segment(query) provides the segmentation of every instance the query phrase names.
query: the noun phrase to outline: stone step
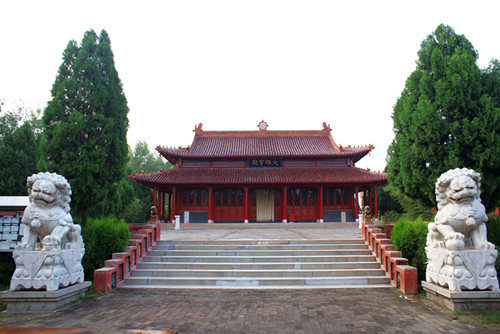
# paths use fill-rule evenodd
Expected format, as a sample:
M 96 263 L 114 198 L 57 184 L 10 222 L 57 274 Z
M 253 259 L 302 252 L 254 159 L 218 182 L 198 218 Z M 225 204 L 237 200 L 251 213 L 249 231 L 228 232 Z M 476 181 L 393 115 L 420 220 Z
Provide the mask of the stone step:
M 365 276 L 385 276 L 384 271 L 379 268 L 373 269 L 318 269 L 310 270 L 300 269 L 299 265 L 297 269 L 278 269 L 256 270 L 244 270 L 240 269 L 226 270 L 202 269 L 190 269 L 186 270 L 176 269 L 157 269 L 153 270 L 145 269 L 137 269 L 132 272 L 132 277 L 253 277 L 264 277 L 268 278 L 275 277 L 339 277 L 352 276 L 356 277 Z
M 170 287 L 181 286 L 185 287 L 192 286 L 235 287 L 241 287 L 239 288 L 262 286 L 271 287 L 285 287 L 332 286 L 342 287 L 351 286 L 381 285 L 390 286 L 389 278 L 382 276 L 365 276 L 361 277 L 351 276 L 343 277 L 257 277 L 253 278 L 245 277 L 228 277 L 224 278 L 218 277 L 129 277 L 126 281 L 126 286 L 131 287 Z
M 159 241 L 126 280 L 125 287 L 216 288 L 299 288 L 322 287 L 387 287 L 391 286 L 389 280 L 371 252 L 361 238 L 337 240 L 217 240 Z
M 260 251 L 269 250 L 318 250 L 316 249 L 325 250 L 355 249 L 367 249 L 366 244 L 308 244 L 292 245 L 288 244 L 272 245 L 241 244 L 229 245 L 203 245 L 181 244 L 182 245 L 175 244 L 170 245 L 155 245 L 153 249 L 158 251 L 175 250 L 195 250 L 210 251 L 214 250 L 217 251 L 240 250 L 256 250 Z
M 381 267 L 373 258 L 372 261 L 362 262 L 330 262 L 308 263 L 280 262 L 252 263 L 244 263 L 234 262 L 230 263 L 204 262 L 142 262 L 137 265 L 137 269 L 204 269 L 227 270 L 259 269 L 263 270 L 270 269 L 295 269 L 299 264 L 302 269 L 358 269 L 362 268 L 373 269 L 377 269 Z
M 264 256 L 325 256 L 348 255 L 372 255 L 371 251 L 368 249 L 329 249 L 325 250 L 321 249 L 309 250 L 156 250 L 155 248 L 148 253 L 149 256 L 179 256 L 177 257 L 186 256 L 201 257 L 216 256 L 227 257 L 231 256 L 238 257 L 254 257 L 258 258 Z
M 350 239 L 293 239 L 287 240 L 283 239 L 275 240 L 259 240 L 251 239 L 229 240 L 169 240 L 171 241 L 161 240 L 157 242 L 156 246 L 175 245 L 302 245 L 325 244 L 329 245 L 334 244 L 364 244 L 363 238 Z
M 263 255 L 258 257 L 252 256 L 171 256 L 152 256 L 148 255 L 143 258 L 143 262 L 198 262 L 239 263 L 250 263 L 281 262 L 360 262 L 365 262 L 374 259 L 374 255 L 364 255 L 348 254 L 346 255 L 325 255 L 319 256 L 315 255 L 291 256 L 265 256 Z

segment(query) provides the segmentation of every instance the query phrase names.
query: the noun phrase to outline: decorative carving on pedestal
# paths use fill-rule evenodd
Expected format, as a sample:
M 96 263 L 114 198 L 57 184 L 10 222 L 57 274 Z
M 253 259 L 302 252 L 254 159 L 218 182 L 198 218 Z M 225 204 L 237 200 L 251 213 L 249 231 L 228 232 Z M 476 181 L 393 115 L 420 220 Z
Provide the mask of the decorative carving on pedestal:
M 27 178 L 27 184 L 30 202 L 24 212 L 22 223 L 26 225 L 23 238 L 13 253 L 16 268 L 11 280 L 10 290 L 29 289 L 45 289 L 49 291 L 54 291 L 72 284 L 84 282 L 84 272 L 81 263 L 84 253 L 84 244 L 81 235 L 81 229 L 79 225 L 73 223 L 70 213 L 71 188 L 68 182 L 64 177 L 54 173 L 38 173 Z
M 467 250 L 455 251 L 443 249 L 427 249 L 428 264 L 426 275 L 426 282 L 435 283 L 441 286 L 448 286 L 449 290 L 456 292 L 462 291 L 462 287 L 468 290 L 480 289 L 478 290 L 498 290 L 498 285 L 497 274 L 494 266 L 497 256 L 497 250 Z
M 460 169 L 456 168 L 441 175 L 438 179 L 436 185 L 436 193 L 438 208 L 434 223 L 429 223 L 426 250 L 428 261 L 425 281 L 447 287 L 451 291 L 460 292 L 462 288 L 470 290 L 478 289 L 499 291 L 497 275 L 494 265 L 498 254 L 494 245 L 487 240 L 487 233 L 485 223 L 488 219 L 480 199 L 480 174 L 470 169 Z
M 16 265 L 16 268 L 11 280 L 11 290 L 28 289 L 55 291 L 61 287 L 65 287 L 77 283 L 82 283 L 84 280 L 84 272 L 81 264 L 81 260 L 83 256 L 83 251 L 79 249 L 67 249 L 69 250 L 45 251 L 14 251 L 13 257 Z

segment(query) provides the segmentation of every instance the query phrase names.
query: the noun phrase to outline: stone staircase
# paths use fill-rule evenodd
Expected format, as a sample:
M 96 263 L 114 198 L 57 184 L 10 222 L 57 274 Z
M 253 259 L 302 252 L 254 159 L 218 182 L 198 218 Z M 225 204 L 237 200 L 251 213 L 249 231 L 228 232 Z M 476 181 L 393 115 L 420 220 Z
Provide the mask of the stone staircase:
M 356 287 L 391 287 L 389 280 L 362 239 L 337 239 L 333 240 L 229 240 L 207 241 L 159 241 L 126 280 L 124 287 L 179 288 L 288 288 L 335 287 L 339 288 Z

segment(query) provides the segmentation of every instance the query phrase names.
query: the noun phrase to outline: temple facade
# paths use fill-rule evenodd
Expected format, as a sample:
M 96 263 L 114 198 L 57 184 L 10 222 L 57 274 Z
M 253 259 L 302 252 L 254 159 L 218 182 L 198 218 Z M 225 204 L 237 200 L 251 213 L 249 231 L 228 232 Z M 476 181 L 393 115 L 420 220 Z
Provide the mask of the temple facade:
M 201 223 L 245 222 L 347 222 L 356 220 L 360 211 L 359 204 L 362 195 L 364 205 L 370 206 L 374 219 L 378 217 L 377 188 L 387 182 L 387 174 L 359 168 L 354 165 L 373 149 L 372 145 L 360 147 L 340 146 L 332 139 L 330 126 L 323 123 L 322 130 L 268 130 L 268 125 L 263 120 L 255 131 L 204 131 L 201 123 L 195 127 L 193 145 L 183 148 L 156 147 L 157 151 L 175 166 L 171 169 L 150 174 L 131 174 L 132 180 L 154 189 L 154 201 L 160 220 L 173 221 L 178 214 L 182 222 Z

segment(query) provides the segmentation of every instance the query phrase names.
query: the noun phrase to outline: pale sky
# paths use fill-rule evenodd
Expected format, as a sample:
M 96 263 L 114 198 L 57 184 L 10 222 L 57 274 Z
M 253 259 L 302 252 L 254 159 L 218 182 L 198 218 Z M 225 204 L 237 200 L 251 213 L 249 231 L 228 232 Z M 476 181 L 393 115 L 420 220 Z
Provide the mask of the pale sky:
M 492 58 L 500 58 L 500 1 L 422 1 L 313 1 L 274 0 L 224 1 L 67 1 L 0 1 L 0 97 L 10 102 L 21 99 L 27 104 L 45 107 L 62 58 L 62 53 L 71 39 L 81 42 L 85 31 L 93 29 L 98 33 L 105 28 L 111 39 L 115 62 L 130 107 L 128 141 L 132 148 L 138 140 L 145 140 L 152 149 L 158 146 L 191 146 L 194 126 L 201 122 L 205 130 L 256 130 L 259 122 L 264 119 L 269 125 L 269 130 L 296 130 L 321 129 L 323 121 L 331 125 L 333 138 L 343 146 L 373 144 L 375 148 L 370 155 L 359 162 L 357 166 L 380 170 L 384 168 L 387 149 L 393 138 L 391 113 L 408 77 L 414 69 L 420 43 L 442 23 L 449 25 L 458 33 L 466 36 L 479 53 L 478 67 L 485 68 Z

